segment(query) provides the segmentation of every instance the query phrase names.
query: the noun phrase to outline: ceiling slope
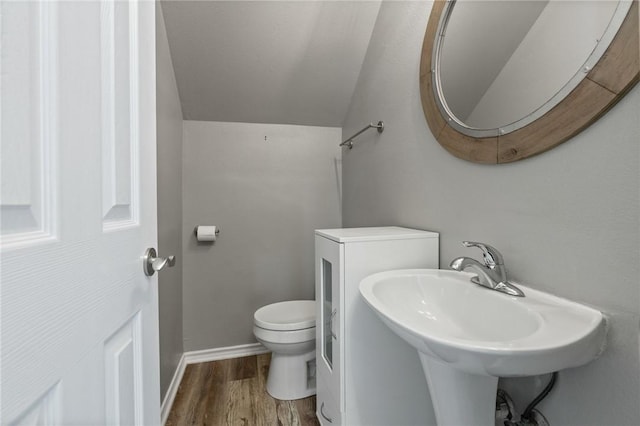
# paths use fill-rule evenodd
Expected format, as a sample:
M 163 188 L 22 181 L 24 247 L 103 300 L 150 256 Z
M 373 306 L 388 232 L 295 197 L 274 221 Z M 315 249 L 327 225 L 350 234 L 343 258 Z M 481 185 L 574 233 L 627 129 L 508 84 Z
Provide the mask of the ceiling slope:
M 190 120 L 293 124 L 321 126 L 341 126 L 348 109 L 380 7 L 380 1 L 163 1 L 162 5 L 184 118 Z

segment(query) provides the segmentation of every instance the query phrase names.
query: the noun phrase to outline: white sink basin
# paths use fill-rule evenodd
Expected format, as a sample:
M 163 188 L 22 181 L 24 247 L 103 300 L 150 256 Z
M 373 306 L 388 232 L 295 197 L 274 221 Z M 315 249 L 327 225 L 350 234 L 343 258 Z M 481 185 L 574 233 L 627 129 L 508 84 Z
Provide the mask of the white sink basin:
M 526 297 L 513 297 L 472 284 L 469 279 L 475 274 L 455 271 L 418 269 L 389 271 L 372 275 L 361 281 L 360 290 L 366 301 L 390 328 L 418 350 L 469 373 L 503 377 L 538 375 L 584 364 L 594 359 L 602 349 L 605 335 L 604 320 L 602 313 L 594 309 L 529 288 L 525 288 Z
M 443 270 L 416 269 L 388 271 L 369 276 L 360 283 L 360 291 L 366 302 L 392 330 L 419 351 L 431 392 L 438 424 L 483 424 L 478 417 L 478 412 L 469 412 L 470 417 L 451 418 L 447 413 L 461 408 L 439 406 L 437 399 L 460 401 L 460 397 L 473 399 L 482 404 L 495 397 L 498 377 L 528 376 L 547 373 L 585 364 L 596 358 L 603 350 L 606 332 L 603 314 L 597 310 L 529 288 L 518 285 L 524 290 L 526 297 L 514 297 L 470 283 L 471 273 Z M 493 424 L 493 406 L 488 404 L 486 424 Z

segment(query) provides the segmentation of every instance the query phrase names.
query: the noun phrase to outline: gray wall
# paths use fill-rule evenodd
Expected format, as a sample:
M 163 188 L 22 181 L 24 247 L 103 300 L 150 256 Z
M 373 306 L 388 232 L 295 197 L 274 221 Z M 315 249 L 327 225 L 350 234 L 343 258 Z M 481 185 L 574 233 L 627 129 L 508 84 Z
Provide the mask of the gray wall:
M 470 126 L 485 127 L 499 127 L 513 122 L 534 111 L 555 95 L 585 62 L 594 49 L 594 41 L 601 39 L 618 5 L 618 2 L 602 1 L 576 2 L 562 1 L 549 2 L 517 48 L 509 58 L 468 117 L 465 122 Z M 516 4 L 528 5 L 528 2 L 512 2 Z M 505 2 L 493 2 L 499 6 Z
M 380 4 L 376 1 L 164 1 L 163 5 L 178 84 L 183 104 L 184 118 L 188 120 L 289 124 L 321 126 L 340 126 L 344 118 L 355 86 Z
M 264 305 L 283 300 L 314 298 L 314 228 L 341 227 L 340 183 L 340 128 L 331 128 L 282 125 L 184 121 L 183 186 L 184 319 L 185 351 L 224 347 L 255 342 L 252 331 L 254 310 Z M 196 242 L 192 231 L 197 224 L 219 226 L 222 232 L 215 244 Z
M 157 162 L 158 234 L 158 247 L 160 256 L 177 255 L 177 262 L 174 267 L 165 269 L 159 275 L 160 364 L 161 396 L 165 395 L 183 351 L 182 317 L 182 215 L 182 113 L 160 3 L 157 3 L 156 11 L 157 109 Z
M 549 2 L 545 1 L 468 1 L 456 3 L 453 13 L 447 23 L 445 40 L 440 57 L 442 90 L 454 115 L 466 123 L 470 114 L 528 33 Z
M 557 425 L 637 425 L 640 412 L 639 322 L 640 318 L 640 222 L 640 88 L 636 87 L 622 101 L 595 124 L 568 142 L 544 154 L 510 165 L 486 166 L 469 163 L 449 155 L 436 141 L 427 127 L 420 103 L 418 78 L 421 47 L 430 7 L 428 2 L 383 2 L 343 132 L 349 134 L 373 119 L 385 120 L 385 132 L 378 138 L 356 143 L 353 150 L 343 152 L 343 226 L 403 225 L 441 232 L 441 268 L 456 256 L 478 254 L 461 246 L 460 241 L 467 239 L 489 242 L 503 252 L 511 278 L 536 288 L 599 308 L 609 316 L 610 326 L 607 349 L 600 359 L 583 367 L 562 371 L 556 389 L 539 407 L 551 423 Z M 502 380 L 501 385 L 514 394 L 521 409 L 548 378 Z

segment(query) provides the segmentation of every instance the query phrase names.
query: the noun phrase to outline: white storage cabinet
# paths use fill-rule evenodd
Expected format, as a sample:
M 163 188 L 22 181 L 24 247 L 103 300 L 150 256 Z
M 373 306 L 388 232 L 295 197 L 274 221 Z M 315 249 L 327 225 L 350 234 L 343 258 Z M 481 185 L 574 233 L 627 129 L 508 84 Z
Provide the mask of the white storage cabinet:
M 317 416 L 323 426 L 347 425 L 354 426 L 436 424 L 425 377 L 416 351 L 387 328 L 362 299 L 358 287 L 361 280 L 368 275 L 386 270 L 412 268 L 439 268 L 439 234 L 432 232 L 396 227 L 377 227 L 316 230 L 315 241 L 316 296 Z

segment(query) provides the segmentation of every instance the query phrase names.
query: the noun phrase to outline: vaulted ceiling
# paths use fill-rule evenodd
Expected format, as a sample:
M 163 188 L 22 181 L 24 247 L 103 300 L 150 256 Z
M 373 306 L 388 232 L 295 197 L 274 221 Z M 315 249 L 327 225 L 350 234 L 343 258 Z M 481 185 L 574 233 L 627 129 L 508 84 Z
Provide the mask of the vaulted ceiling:
M 380 6 L 380 1 L 173 1 L 162 1 L 162 6 L 184 119 L 197 120 L 311 125 L 322 126 L 342 126 L 353 94 Z

